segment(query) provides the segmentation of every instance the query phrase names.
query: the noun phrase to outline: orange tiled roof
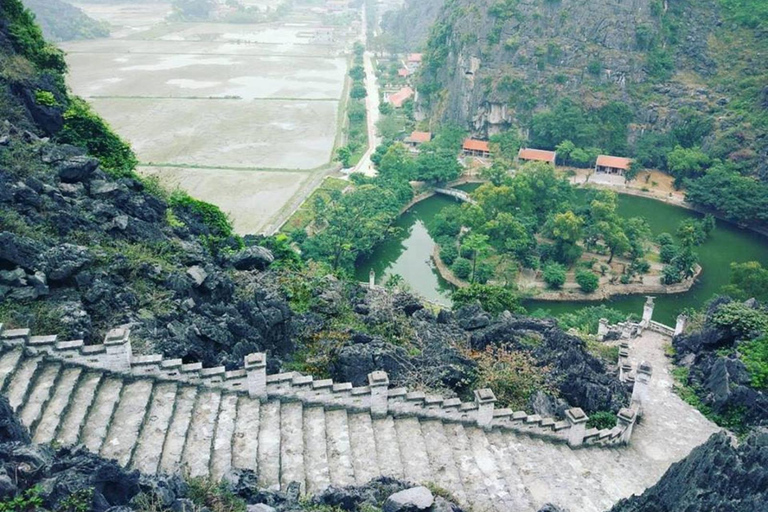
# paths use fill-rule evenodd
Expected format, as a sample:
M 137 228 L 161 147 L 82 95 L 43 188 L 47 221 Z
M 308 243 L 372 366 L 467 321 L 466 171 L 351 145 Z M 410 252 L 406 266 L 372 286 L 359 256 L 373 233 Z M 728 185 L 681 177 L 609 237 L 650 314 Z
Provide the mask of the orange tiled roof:
M 388 100 L 392 105 L 398 108 L 402 106 L 404 102 L 410 98 L 414 95 L 414 91 L 409 87 L 405 87 L 395 93 L 388 96 Z
M 422 143 L 431 141 L 432 137 L 431 132 L 414 131 L 407 139 L 409 142 Z
M 408 62 L 416 63 L 420 63 L 422 60 L 423 54 L 419 53 L 411 53 L 413 54 L 409 54 L 407 58 Z
M 625 170 L 629 170 L 632 162 L 632 160 L 627 158 L 611 156 L 604 155 L 600 155 L 597 159 L 597 166 L 606 167 Z
M 472 139 L 465 139 L 463 146 L 463 150 L 474 151 L 490 152 L 490 147 L 488 142 L 480 140 Z
M 546 162 L 554 164 L 556 159 L 556 152 L 552 151 L 543 150 L 526 148 L 521 148 L 518 153 L 518 157 L 523 160 L 539 161 Z

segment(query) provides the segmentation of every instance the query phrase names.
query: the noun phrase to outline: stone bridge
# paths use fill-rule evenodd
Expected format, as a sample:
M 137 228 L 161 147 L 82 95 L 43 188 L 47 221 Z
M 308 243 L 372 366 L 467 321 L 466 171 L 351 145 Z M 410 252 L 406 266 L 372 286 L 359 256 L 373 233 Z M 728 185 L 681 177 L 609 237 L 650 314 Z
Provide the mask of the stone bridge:
M 466 192 L 458 189 L 448 188 L 435 188 L 435 193 L 452 197 L 462 202 L 467 202 L 471 204 L 476 204 L 476 201 L 470 197 L 470 195 Z
M 60 341 L 54 336 L 31 336 L 28 330 L 3 330 L 0 324 L 0 386 L 36 443 L 81 444 L 91 451 L 146 473 L 171 472 L 222 479 L 236 469 L 253 469 L 261 486 L 279 489 L 297 481 L 304 492 L 315 493 L 331 485 L 364 484 L 374 477 L 385 475 L 420 483 L 433 483 L 451 491 L 459 501 L 477 511 L 534 511 L 548 501 L 580 512 L 603 511 L 619 499 L 640 492 L 657 481 L 667 468 L 709 437 L 716 428 L 674 394 L 662 347 L 669 335 L 648 329 L 622 340 L 619 363 L 622 380 L 634 387 L 632 407 L 622 410 L 615 428 L 600 430 L 586 428 L 587 416 L 579 409 L 570 409 L 562 420 L 498 408 L 491 390 L 478 390 L 472 403 L 389 387 L 386 373 L 373 372 L 364 388 L 291 373 L 267 375 L 264 353 L 246 356 L 244 369 L 233 371 L 132 353 L 128 330 L 116 329 L 109 333 L 102 345 L 86 346 L 80 341 Z

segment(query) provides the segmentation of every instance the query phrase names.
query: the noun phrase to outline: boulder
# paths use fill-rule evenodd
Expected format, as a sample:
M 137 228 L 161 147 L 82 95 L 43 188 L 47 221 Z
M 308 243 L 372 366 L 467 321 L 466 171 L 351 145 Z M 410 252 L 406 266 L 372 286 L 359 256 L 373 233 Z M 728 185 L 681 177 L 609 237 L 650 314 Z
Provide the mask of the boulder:
M 265 504 L 257 504 L 253 505 L 247 505 L 247 512 L 276 512 L 275 508 Z
M 231 258 L 231 262 L 234 267 L 239 270 L 263 270 L 269 266 L 274 260 L 274 256 L 270 250 L 260 246 L 247 247 L 235 254 Z
M 421 486 L 404 490 L 396 493 L 388 497 L 383 508 L 383 512 L 414 512 L 428 510 L 434 503 L 434 498 L 430 490 L 425 487 Z
M 99 161 L 95 158 L 84 156 L 75 156 L 59 162 L 56 166 L 57 173 L 61 181 L 67 183 L 75 183 L 87 180 L 99 166 Z
M 0 394 L 0 443 L 6 443 L 17 442 L 26 443 L 31 442 L 27 431 L 18 420 L 13 411 L 6 396 Z
M 9 232 L 0 232 L 0 263 L 5 263 L 15 265 L 27 270 L 34 270 L 38 267 L 39 255 L 43 249 L 39 243 L 29 238 Z
M 27 285 L 27 275 L 22 268 L 17 268 L 9 271 L 0 270 L 0 284 L 6 285 L 12 287 L 19 287 Z
M 65 281 L 72 277 L 84 267 L 92 262 L 92 257 L 86 247 L 69 244 L 63 244 L 49 250 L 45 253 L 43 258 L 48 279 L 55 282 Z
M 208 273 L 200 266 L 196 265 L 187 269 L 187 275 L 191 278 L 195 285 L 195 286 L 200 287 L 205 282 L 208 277 Z
M 82 157 L 86 155 L 86 150 L 80 147 L 64 144 L 45 144 L 41 150 L 41 160 L 45 163 L 58 163 L 76 157 Z

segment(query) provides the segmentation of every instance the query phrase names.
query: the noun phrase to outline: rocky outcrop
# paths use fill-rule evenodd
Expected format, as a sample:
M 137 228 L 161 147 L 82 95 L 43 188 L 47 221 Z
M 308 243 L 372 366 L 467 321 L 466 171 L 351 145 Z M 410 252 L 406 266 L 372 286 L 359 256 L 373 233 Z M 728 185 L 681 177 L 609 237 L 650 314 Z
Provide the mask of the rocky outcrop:
M 388 11 L 384 14 L 381 25 L 383 30 L 387 35 L 392 48 L 402 52 L 409 51 L 415 52 L 421 50 L 426 43 L 431 27 L 440 14 L 441 10 L 445 4 L 445 0 L 407 0 L 401 10 Z
M 658 483 L 639 496 L 623 500 L 612 508 L 610 512 L 665 512 L 670 511 L 707 512 L 711 511 L 748 512 L 764 509 L 768 499 L 768 434 L 756 432 L 738 446 L 724 433 L 713 434 L 707 443 L 693 450 L 688 457 L 670 468 Z
M 722 419 L 729 422 L 731 428 L 744 428 L 748 426 L 768 426 L 768 396 L 764 389 L 757 389 L 751 385 L 751 376 L 738 354 L 740 344 L 748 342 L 753 336 L 736 336 L 729 329 L 716 326 L 710 320 L 720 307 L 732 301 L 724 297 L 711 302 L 707 314 L 707 320 L 700 330 L 675 337 L 673 344 L 675 351 L 675 363 L 688 369 L 687 385 L 691 386 L 703 403 Z M 758 311 L 762 306 L 754 301 L 749 301 L 744 304 Z

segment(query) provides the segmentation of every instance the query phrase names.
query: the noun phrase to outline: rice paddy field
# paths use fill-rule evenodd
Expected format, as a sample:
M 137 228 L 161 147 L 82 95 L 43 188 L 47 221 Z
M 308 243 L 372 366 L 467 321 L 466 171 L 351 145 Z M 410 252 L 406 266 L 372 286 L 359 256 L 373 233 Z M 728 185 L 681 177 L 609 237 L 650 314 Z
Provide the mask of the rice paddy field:
M 141 173 L 156 175 L 168 186 L 182 188 L 196 197 L 216 204 L 231 215 L 238 233 L 270 232 L 329 174 L 338 134 L 351 44 L 359 37 L 359 27 L 325 25 L 326 19 L 300 4 L 278 21 L 260 24 L 190 23 L 167 21 L 171 4 L 124 4 L 78 4 L 89 16 L 109 22 L 113 28 L 111 38 L 63 43 L 70 69 L 69 84 L 73 91 L 87 100 L 132 145 L 141 162 Z M 250 3 L 272 9 L 281 2 L 269 0 Z

